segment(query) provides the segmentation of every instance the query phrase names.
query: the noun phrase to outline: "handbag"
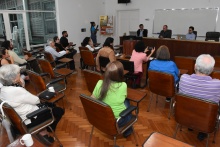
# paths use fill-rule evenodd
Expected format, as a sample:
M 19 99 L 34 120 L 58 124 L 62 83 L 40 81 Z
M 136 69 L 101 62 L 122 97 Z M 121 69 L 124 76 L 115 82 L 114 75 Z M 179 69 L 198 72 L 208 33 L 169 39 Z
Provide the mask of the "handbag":
M 47 90 L 43 92 L 39 95 L 40 100 L 41 99 L 49 100 L 54 97 L 56 93 L 55 92 L 51 92 Z

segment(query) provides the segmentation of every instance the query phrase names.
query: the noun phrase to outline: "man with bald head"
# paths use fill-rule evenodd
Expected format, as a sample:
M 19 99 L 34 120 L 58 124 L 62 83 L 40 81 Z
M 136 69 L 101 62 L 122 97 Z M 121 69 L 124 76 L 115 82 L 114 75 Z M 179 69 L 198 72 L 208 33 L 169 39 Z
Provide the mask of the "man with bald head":
M 195 74 L 190 75 L 186 74 L 183 74 L 180 79 L 179 86 L 179 93 L 180 93 L 196 97 L 212 101 L 219 103 L 220 97 L 220 80 L 214 79 L 213 79 L 209 76 L 212 72 L 214 67 L 215 61 L 213 57 L 207 54 L 202 54 L 196 59 L 196 63 L 194 68 L 195 70 Z M 202 140 L 206 138 L 207 136 L 207 134 L 203 133 L 200 132 L 197 137 L 200 140 Z

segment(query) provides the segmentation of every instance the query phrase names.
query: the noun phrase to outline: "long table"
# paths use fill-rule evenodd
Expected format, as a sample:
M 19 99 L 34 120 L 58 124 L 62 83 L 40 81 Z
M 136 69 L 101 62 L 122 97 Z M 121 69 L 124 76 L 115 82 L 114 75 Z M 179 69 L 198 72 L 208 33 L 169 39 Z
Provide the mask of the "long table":
M 149 38 L 143 38 L 143 40 L 147 46 L 159 48 L 161 45 L 165 45 L 169 48 L 170 52 L 171 60 L 175 59 L 174 58 L 174 56 L 189 56 L 196 57 L 200 55 L 201 54 L 209 54 L 213 56 L 215 56 L 220 55 L 220 43 L 218 42 L 200 41 L 190 41 L 186 40 L 168 39 Z M 120 43 L 122 46 L 123 42 L 123 37 L 120 37 Z M 122 49 L 125 50 L 127 49 Z

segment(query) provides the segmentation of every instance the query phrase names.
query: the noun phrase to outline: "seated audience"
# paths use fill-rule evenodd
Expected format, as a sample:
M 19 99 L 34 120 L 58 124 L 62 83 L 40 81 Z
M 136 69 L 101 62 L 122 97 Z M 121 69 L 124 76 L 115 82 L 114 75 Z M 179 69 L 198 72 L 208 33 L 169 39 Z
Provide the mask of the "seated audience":
M 141 25 L 140 23 L 139 28 L 137 31 L 137 36 L 140 37 L 147 37 L 148 33 L 148 30 L 146 29 L 144 29 L 144 25 L 142 23 Z
M 89 37 L 85 37 L 82 43 L 83 48 L 84 47 L 87 47 L 91 52 L 95 51 L 95 47 L 94 47 L 92 39 Z
M 113 61 L 106 66 L 106 70 L 104 76 L 104 80 L 99 80 L 93 92 L 91 97 L 95 98 L 107 104 L 111 107 L 113 112 L 116 119 L 118 118 L 120 113 L 124 110 L 130 105 L 128 100 L 126 100 L 127 94 L 127 86 L 125 82 L 123 82 L 123 73 L 124 69 L 122 63 L 121 63 L 118 61 Z M 119 127 L 121 127 L 125 125 L 131 118 L 131 115 L 129 115 L 125 117 L 118 122 Z M 133 131 L 132 127 L 123 133 L 124 138 L 130 135 Z
M 13 50 L 13 45 L 11 41 L 6 40 L 6 41 L 3 42 L 1 46 L 7 49 L 8 50 L 8 54 L 13 58 L 14 62 L 14 64 L 15 64 L 19 65 L 24 64 L 28 62 L 33 70 L 38 73 L 41 73 L 41 71 L 39 67 L 36 58 L 35 60 L 27 61 L 29 58 L 27 55 L 24 55 L 24 59 L 20 58 Z
M 9 105 L 13 107 L 18 114 L 22 119 L 27 126 L 28 128 L 34 126 L 40 122 L 45 120 L 45 118 L 50 117 L 49 113 L 42 114 L 32 119 L 28 119 L 27 120 L 26 115 L 38 109 L 39 109 L 38 104 L 40 104 L 40 101 L 38 97 L 30 93 L 25 89 L 18 84 L 20 81 L 20 67 L 14 64 L 7 64 L 9 65 L 5 65 L 0 68 L 0 97 L 3 101 L 7 101 Z M 64 113 L 64 111 L 62 108 L 54 106 L 52 109 L 55 119 L 55 121 L 50 125 L 54 132 L 59 121 Z M 40 135 L 45 139 L 52 143 L 53 141 L 54 143 L 54 138 L 49 136 L 47 130 L 45 129 L 46 130 L 40 132 L 39 135 Z
M 48 39 L 47 42 L 48 45 L 45 49 L 45 51 L 49 52 L 49 54 L 50 52 L 56 62 L 59 62 L 56 60 L 60 60 L 59 59 L 64 57 L 69 54 L 69 51 L 68 50 L 64 50 L 59 52 L 56 51 L 55 41 L 54 43 L 53 39 Z M 75 65 L 74 60 L 70 61 L 72 62 L 69 62 L 69 65 L 71 70 L 75 70 Z M 73 59 L 73 57 L 73 56 L 71 53 L 69 58 Z
M 112 62 L 116 60 L 115 54 L 113 49 L 113 45 L 114 39 L 112 37 L 108 37 L 105 41 L 103 45 L 103 48 L 99 50 L 99 51 L 96 58 L 96 68 L 99 72 L 100 70 L 99 56 L 101 56 L 109 58 L 110 62 Z
M 71 53 L 72 58 L 71 56 L 72 59 L 73 57 L 77 52 L 77 51 L 69 46 L 67 46 L 64 48 L 60 42 L 60 40 L 58 36 L 55 36 L 53 39 L 55 43 L 56 48 L 60 50 L 61 51 L 69 50 Z
M 196 39 L 196 35 L 193 33 L 194 29 L 194 27 L 192 26 L 190 26 L 188 32 L 188 34 L 186 34 L 186 39 L 189 40 L 195 40 Z
M 10 64 L 14 64 L 13 58 L 10 56 L 9 57 L 8 50 L 4 48 L 1 50 L 2 55 L 2 59 L 0 61 L 0 65 L 1 63 L 0 67 L 4 65 Z M 26 72 L 24 71 L 19 72 L 21 73 L 21 80 L 20 78 L 21 83 L 20 83 L 22 87 L 25 87 L 25 83 L 24 80 L 29 80 L 29 78 Z
M 177 84 L 179 80 L 179 70 L 174 62 L 170 60 L 170 53 L 168 47 L 164 45 L 160 46 L 156 52 L 156 59 L 150 62 L 149 69 L 149 70 L 153 70 L 167 73 L 172 74 L 174 76 L 175 84 Z M 170 98 L 166 98 L 166 101 L 169 102 L 170 100 Z
M 64 49 L 65 48 L 71 49 L 71 50 L 73 53 L 74 56 L 77 52 L 74 48 L 73 50 L 73 42 L 69 42 L 67 38 L 68 36 L 68 35 L 67 31 L 63 31 L 62 33 L 62 37 L 60 39 L 60 43 Z
M 209 76 L 212 72 L 214 68 L 215 62 L 214 58 L 211 56 L 207 54 L 202 54 L 196 59 L 195 68 L 195 74 L 190 75 L 186 74 L 183 74 L 180 79 L 179 86 L 179 93 L 185 94 L 188 95 L 193 96 L 204 99 L 213 101 L 217 103 L 219 103 L 220 99 L 220 80 L 216 79 L 213 79 Z M 203 133 L 200 132 L 197 137 L 200 140 L 204 140 L 207 136 L 207 134 Z
M 141 79 L 143 72 L 143 68 L 142 66 L 143 62 L 147 62 L 154 52 L 155 50 L 155 48 L 151 50 L 149 55 L 145 54 L 149 51 L 146 47 L 143 41 L 140 41 L 136 43 L 130 59 L 130 61 L 134 61 L 134 70 L 135 74 L 138 74 L 139 75 L 138 79 L 137 79 L 135 84 L 139 86 L 140 86 Z
M 162 29 L 161 31 L 158 38 L 171 38 L 172 34 L 172 30 L 168 30 L 168 26 L 166 25 L 164 25 L 163 27 L 163 31 Z

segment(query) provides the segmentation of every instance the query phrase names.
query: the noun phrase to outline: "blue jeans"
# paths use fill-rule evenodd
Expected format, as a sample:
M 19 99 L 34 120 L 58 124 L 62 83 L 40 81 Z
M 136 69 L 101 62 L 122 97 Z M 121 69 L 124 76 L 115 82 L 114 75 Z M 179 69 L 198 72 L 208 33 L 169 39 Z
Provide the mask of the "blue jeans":
M 132 117 L 132 114 L 130 114 L 125 117 L 120 119 L 119 123 L 118 121 L 118 126 L 121 127 L 123 127 L 126 123 L 130 121 Z M 131 127 L 127 129 L 123 134 L 124 137 L 127 137 L 133 132 L 133 128 Z M 126 99 L 124 103 L 125 103 L 126 108 L 128 108 L 130 105 L 130 103 L 128 99 Z

